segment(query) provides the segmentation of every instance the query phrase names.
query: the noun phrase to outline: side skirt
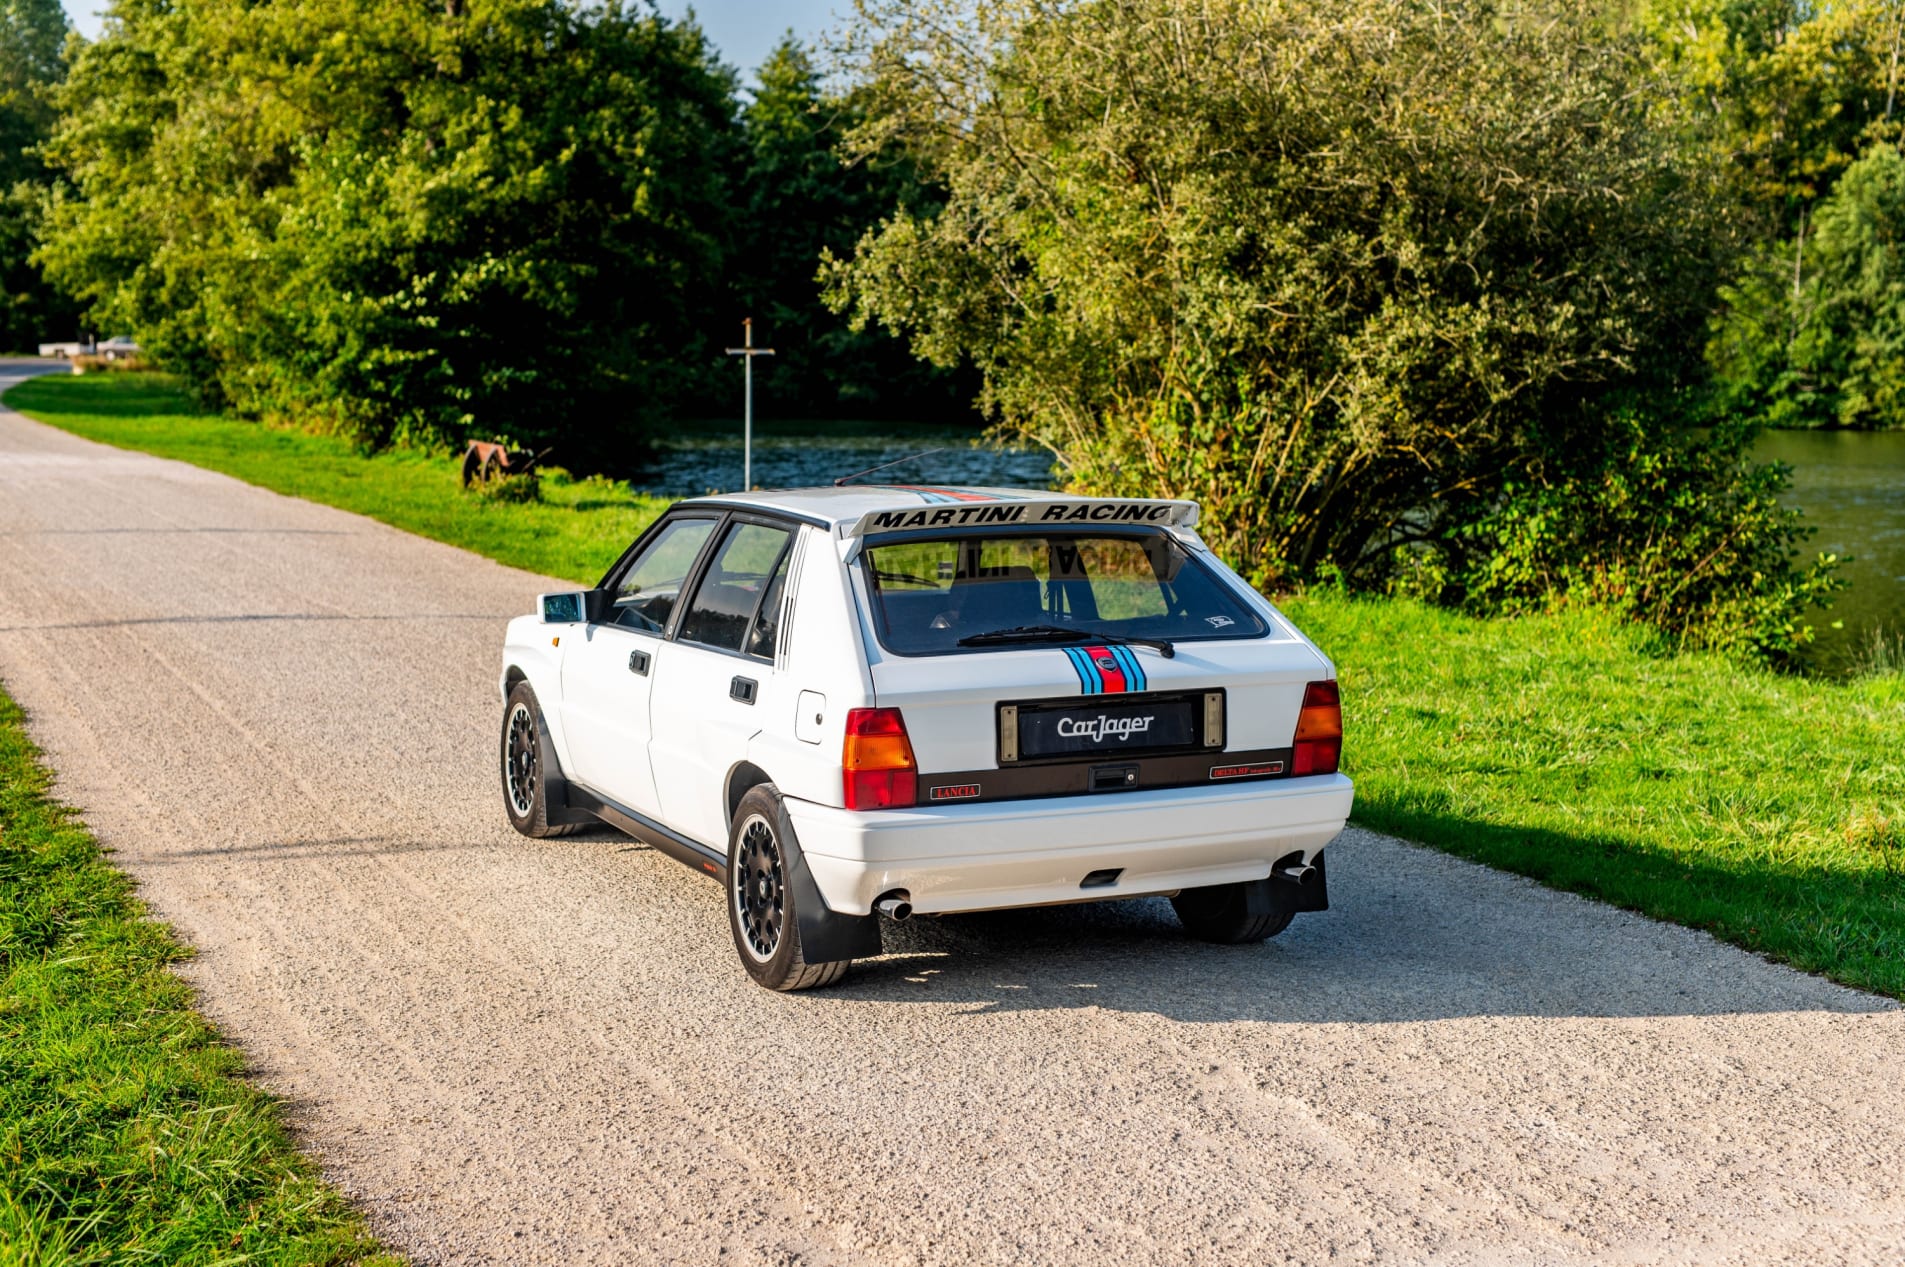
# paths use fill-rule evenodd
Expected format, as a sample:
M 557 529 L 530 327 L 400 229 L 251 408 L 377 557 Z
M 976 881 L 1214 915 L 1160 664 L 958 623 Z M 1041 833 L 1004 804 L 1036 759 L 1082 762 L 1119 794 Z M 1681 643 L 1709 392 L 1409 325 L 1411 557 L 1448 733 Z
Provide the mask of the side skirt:
M 584 811 L 645 843 L 696 871 L 713 877 L 725 883 L 728 874 L 725 857 L 675 832 L 632 810 L 601 797 L 579 784 L 570 781 L 566 786 L 567 805 L 572 809 Z

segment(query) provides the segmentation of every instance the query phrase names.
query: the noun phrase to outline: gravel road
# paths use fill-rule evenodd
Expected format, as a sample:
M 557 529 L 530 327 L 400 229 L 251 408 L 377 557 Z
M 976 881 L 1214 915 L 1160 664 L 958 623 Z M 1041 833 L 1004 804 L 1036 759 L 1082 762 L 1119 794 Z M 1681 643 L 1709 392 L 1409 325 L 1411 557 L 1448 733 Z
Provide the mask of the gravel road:
M 1895 1263 L 1905 1256 L 1905 1018 L 1893 1004 L 1785 970 L 1715 942 L 1366 832 L 1350 831 L 1330 853 L 1333 908 L 1261 948 L 1213 948 L 1185 941 L 1161 900 L 909 923 L 839 990 L 787 998 L 753 988 L 734 961 L 715 885 L 609 832 L 538 844 L 507 830 L 492 769 L 501 624 L 555 583 L 378 525 L 182 465 L 96 446 L 0 411 L 0 671 L 61 781 L 154 907 L 202 952 L 188 971 L 206 1007 L 289 1104 L 301 1138 L 386 1239 L 421 1263 L 1061 1264 L 1084 1263 Z

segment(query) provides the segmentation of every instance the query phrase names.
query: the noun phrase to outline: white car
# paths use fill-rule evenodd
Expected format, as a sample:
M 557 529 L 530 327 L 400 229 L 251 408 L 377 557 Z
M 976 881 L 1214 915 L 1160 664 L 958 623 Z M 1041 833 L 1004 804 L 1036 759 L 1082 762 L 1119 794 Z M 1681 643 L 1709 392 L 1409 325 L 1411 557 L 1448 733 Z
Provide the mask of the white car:
M 1023 490 L 852 486 L 706 497 L 677 503 L 626 551 L 594 590 L 541 596 L 539 612 L 510 622 L 503 656 L 501 766 L 505 811 L 518 832 L 541 838 L 604 822 L 723 882 L 734 940 L 745 970 L 770 989 L 800 989 L 838 981 L 852 959 L 881 953 L 880 919 L 1167 894 L 1190 934 L 1221 943 L 1257 942 L 1282 930 L 1296 913 L 1327 909 L 1323 849 L 1346 824 L 1353 786 L 1338 770 L 1343 728 L 1333 665 L 1297 628 L 1217 558 L 1196 535 L 1197 506 L 1183 501 L 1094 499 Z
M 83 355 L 97 355 L 109 361 L 133 357 L 141 351 L 140 346 L 128 336 L 115 336 L 95 345 L 79 341 L 44 343 L 38 345 L 39 357 L 73 359 Z

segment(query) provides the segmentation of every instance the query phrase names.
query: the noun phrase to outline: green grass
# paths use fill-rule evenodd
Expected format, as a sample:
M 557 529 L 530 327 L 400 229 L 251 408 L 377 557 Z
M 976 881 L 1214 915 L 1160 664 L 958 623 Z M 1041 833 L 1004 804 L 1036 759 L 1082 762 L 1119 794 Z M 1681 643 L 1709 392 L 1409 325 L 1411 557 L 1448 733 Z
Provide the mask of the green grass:
M 167 969 L 186 955 L 167 929 L 151 920 L 80 820 L 48 796 L 49 777 L 23 732 L 18 707 L 0 693 L 0 1125 L 0 1264 L 326 1264 L 397 1261 L 379 1253 L 360 1220 L 295 1151 L 269 1098 L 240 1081 L 241 1059 L 193 1009 L 189 988 Z
M 1285 609 L 1337 661 L 1345 699 L 1347 770 L 1357 781 L 1356 820 L 1366 825 L 1651 915 L 1704 929 L 1738 945 L 1857 986 L 1905 998 L 1905 678 L 1896 674 L 1843 683 L 1780 676 L 1707 654 L 1652 655 L 1635 630 L 1595 612 L 1513 620 L 1477 620 L 1412 603 L 1311 596 L 1286 602 Z
M 1905 998 L 1905 679 L 1893 671 L 1846 684 L 1779 676 L 1708 655 L 1656 655 L 1638 633 L 1598 614 L 1477 621 L 1415 604 L 1314 595 L 1287 603 L 1293 616 L 1336 658 L 1345 686 L 1350 770 L 1358 780 L 1357 821 L 1552 884 L 1706 930 L 1738 944 L 1848 983 Z M 81 435 L 196 462 L 281 491 L 348 508 L 506 562 L 590 583 L 661 507 L 614 485 L 550 482 L 548 505 L 502 506 L 461 495 L 448 462 L 400 454 L 358 457 L 344 443 L 193 414 L 162 378 L 125 376 L 33 380 L 9 392 L 8 403 Z
M 32 417 L 93 440 L 189 462 L 277 492 L 334 506 L 525 569 L 592 584 L 668 503 L 636 494 L 617 481 L 571 479 L 566 472 L 552 471 L 541 480 L 542 502 L 509 502 L 462 491 L 455 460 L 399 449 L 365 457 L 346 440 L 223 418 L 198 411 L 169 379 L 157 374 L 119 373 L 87 376 L 54 375 L 28 380 L 6 393 L 6 403 Z

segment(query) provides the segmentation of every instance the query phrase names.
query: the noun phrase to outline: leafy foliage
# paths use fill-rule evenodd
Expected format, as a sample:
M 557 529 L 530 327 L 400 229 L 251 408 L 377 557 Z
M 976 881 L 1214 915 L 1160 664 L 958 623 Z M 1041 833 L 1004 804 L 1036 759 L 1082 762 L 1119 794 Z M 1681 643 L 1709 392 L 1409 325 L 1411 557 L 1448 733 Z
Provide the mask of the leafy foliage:
M 775 346 L 776 357 L 756 363 L 758 401 L 779 416 L 970 419 L 977 386 L 970 375 L 938 369 L 911 356 L 903 341 L 884 331 L 849 329 L 827 310 L 817 272 L 822 254 L 848 250 L 864 228 L 898 206 L 930 206 L 935 192 L 923 186 L 910 162 L 879 156 L 847 163 L 837 149 L 843 134 L 862 119 L 856 99 L 824 90 L 812 55 L 790 35 L 779 44 L 757 72 L 758 87 L 741 113 L 744 152 L 736 187 L 732 283 L 737 293 L 736 311 L 753 315 L 758 342 Z M 733 386 L 730 366 L 715 402 L 731 403 Z
M 548 0 L 473 0 L 468 5 L 342 0 L 260 8 L 240 0 L 123 0 L 105 37 L 77 56 L 50 153 L 76 190 L 55 209 L 43 258 L 51 274 L 109 318 L 138 329 L 159 357 L 211 399 L 227 399 L 246 414 L 317 419 L 366 443 L 506 433 L 588 469 L 625 469 L 640 461 L 642 428 L 679 396 L 708 355 L 709 312 L 721 271 L 734 87 L 695 27 L 613 5 L 583 10 Z
M 984 369 L 987 399 L 1006 429 L 1050 446 L 1084 490 L 1196 497 L 1231 558 L 1258 583 L 1279 587 L 1332 571 L 1361 586 L 1386 582 L 1402 548 L 1423 544 L 1458 560 L 1448 577 L 1471 603 L 1494 603 L 1526 588 L 1485 584 L 1512 499 L 1536 496 L 1546 517 L 1573 514 L 1582 475 L 1554 455 L 1618 450 L 1675 472 L 1698 464 L 1653 421 L 1608 434 L 1612 414 L 1636 399 L 1667 400 L 1698 371 L 1701 320 L 1731 243 L 1722 195 L 1641 38 L 1608 29 L 1591 8 L 1562 5 L 1538 22 L 1482 0 L 1429 9 L 1395 0 L 1205 4 L 1184 0 L 1001 1 L 961 21 L 963 5 L 878 7 L 856 63 L 876 113 L 855 134 L 863 152 L 905 152 L 951 190 L 943 210 L 894 214 L 832 270 L 840 306 L 910 331 L 917 350 L 944 364 L 968 356 Z M 1654 508 L 1660 533 L 1678 517 L 1735 537 L 1744 564 L 1707 571 L 1644 611 L 1679 631 L 1718 629 L 1737 603 L 1769 603 L 1789 618 L 1815 591 L 1785 569 L 1788 520 L 1752 511 L 1772 477 L 1731 460 Z M 1684 561 L 1670 552 L 1629 549 L 1626 529 L 1584 512 L 1560 536 L 1586 567 L 1658 596 Z M 1587 574 L 1536 567 L 1528 572 L 1570 590 Z
M 1405 555 L 1396 590 L 1459 602 L 1476 611 L 1520 614 L 1582 604 L 1602 607 L 1710 647 L 1735 650 L 1774 664 L 1795 665 L 1812 636 L 1801 614 L 1828 603 L 1842 584 L 1830 555 L 1797 569 L 1789 561 L 1810 534 L 1799 514 L 1778 504 L 1790 476 L 1786 468 L 1747 460 L 1751 429 L 1732 425 L 1699 437 L 1661 440 L 1632 412 L 1618 411 L 1586 447 L 1555 456 L 1543 480 L 1505 485 L 1496 506 L 1446 541 Z
M 55 113 L 51 90 L 63 77 L 62 51 L 70 31 L 58 0 L 9 0 L 0 6 L 0 349 L 27 350 L 42 341 L 75 336 L 79 310 L 50 286 L 30 258 L 35 246 L 50 177 L 36 151 L 53 127 Z
M 1905 156 L 1882 142 L 1849 168 L 1812 219 L 1810 235 L 1760 251 L 1738 282 L 1720 292 L 1727 306 L 1709 350 L 1722 390 L 1724 412 L 1784 427 L 1905 427 Z
M 1641 24 L 1663 50 L 1690 108 L 1701 118 L 1713 161 L 1731 176 L 1743 202 L 1783 233 L 1792 233 L 1805 209 L 1828 193 L 1841 174 L 1873 143 L 1905 141 L 1905 83 L 1901 83 L 1901 55 L 1905 53 L 1905 7 L 1892 0 L 1652 0 L 1641 7 Z

